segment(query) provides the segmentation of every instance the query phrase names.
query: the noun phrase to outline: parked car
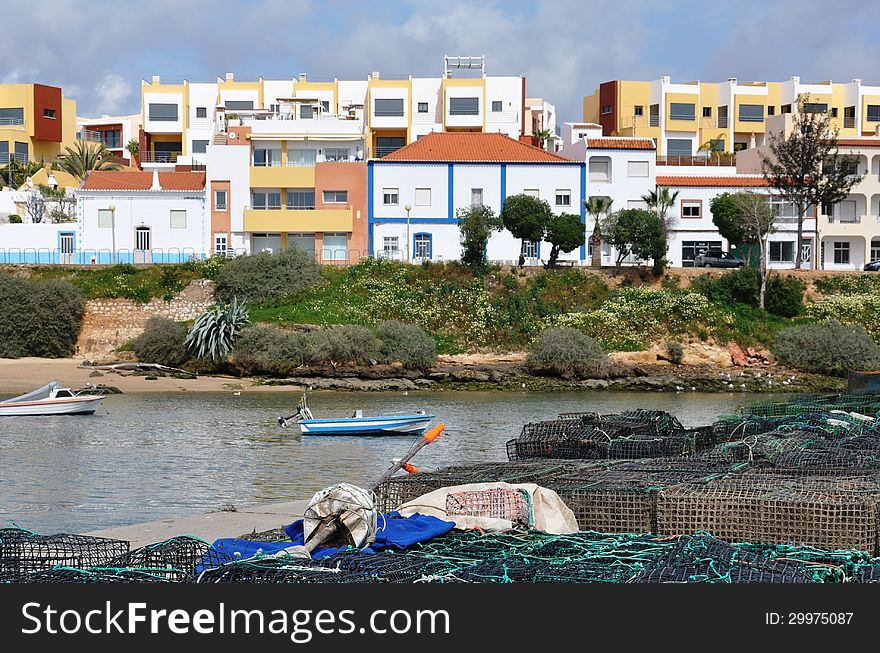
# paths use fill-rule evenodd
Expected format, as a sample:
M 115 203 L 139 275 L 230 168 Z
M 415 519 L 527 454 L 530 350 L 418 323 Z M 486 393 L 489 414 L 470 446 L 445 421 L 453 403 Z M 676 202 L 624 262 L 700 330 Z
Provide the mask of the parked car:
M 874 260 L 869 262 L 864 266 L 863 271 L 880 271 L 880 259 Z
M 729 253 L 718 251 L 709 251 L 698 254 L 695 258 L 694 263 L 695 267 L 701 267 L 710 268 L 714 267 L 721 268 L 739 268 L 744 267 L 746 261 L 735 257 Z

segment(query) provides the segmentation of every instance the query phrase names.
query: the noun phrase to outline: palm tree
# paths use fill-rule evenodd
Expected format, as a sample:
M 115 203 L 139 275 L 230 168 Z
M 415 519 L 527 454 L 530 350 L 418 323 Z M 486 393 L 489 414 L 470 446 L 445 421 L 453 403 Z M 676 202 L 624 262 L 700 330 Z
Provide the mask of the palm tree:
M 41 170 L 45 166 L 44 162 L 30 161 L 26 163 L 21 163 L 10 157 L 9 162 L 4 168 L 0 169 L 0 184 L 4 183 L 13 189 L 17 189 L 26 182 L 27 177 L 31 177 Z
M 668 188 L 662 188 L 662 189 L 651 191 L 647 194 L 640 197 L 647 205 L 650 210 L 654 211 L 656 215 L 660 218 L 664 226 L 668 231 L 667 216 L 667 212 L 674 204 L 679 194 L 679 190 L 671 194 Z
M 112 160 L 112 155 L 103 143 L 98 143 L 87 141 L 77 140 L 73 147 L 65 147 L 65 151 L 58 156 L 56 163 L 58 169 L 69 174 L 81 182 L 91 170 L 118 170 L 122 167 Z
M 139 156 L 139 141 L 135 139 L 131 139 L 127 144 L 125 148 L 129 153 L 135 156 Z
M 539 145 L 542 149 L 545 148 L 545 144 L 551 135 L 551 131 L 546 129 L 539 129 L 535 128 L 532 133 L 532 137 L 538 141 Z
M 601 268 L 601 247 L 602 239 L 600 222 L 600 218 L 609 212 L 613 201 L 611 198 L 596 196 L 584 200 L 584 206 L 587 212 L 595 221 L 594 229 L 590 237 L 592 248 L 591 267 Z

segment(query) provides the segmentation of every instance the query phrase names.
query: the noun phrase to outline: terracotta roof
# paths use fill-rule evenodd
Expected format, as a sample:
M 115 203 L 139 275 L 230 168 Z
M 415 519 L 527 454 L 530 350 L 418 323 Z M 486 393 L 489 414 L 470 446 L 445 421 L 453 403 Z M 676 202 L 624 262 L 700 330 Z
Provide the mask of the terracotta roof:
M 880 147 L 880 138 L 838 138 L 837 142 L 838 146 L 845 147 Z
M 591 128 L 602 128 L 601 124 L 595 123 L 572 123 L 571 127 L 576 129 Z
M 651 139 L 631 138 L 620 138 L 609 137 L 603 138 L 587 139 L 587 144 L 589 148 L 598 149 L 622 149 L 653 150 L 657 148 Z
M 91 171 L 87 176 L 82 186 L 82 190 L 151 190 L 154 174 L 150 171 Z M 201 190 L 205 189 L 206 176 L 205 172 L 158 172 L 159 183 L 163 190 L 183 191 L 190 190 Z
M 656 182 L 657 186 L 673 187 L 765 187 L 770 186 L 764 177 L 758 176 L 746 176 L 738 175 L 736 176 L 656 176 Z
M 533 162 L 548 163 L 572 163 L 572 161 L 533 146 L 520 142 L 500 133 L 460 132 L 431 132 L 418 140 L 384 157 L 379 161 L 444 162 L 480 162 L 503 163 Z

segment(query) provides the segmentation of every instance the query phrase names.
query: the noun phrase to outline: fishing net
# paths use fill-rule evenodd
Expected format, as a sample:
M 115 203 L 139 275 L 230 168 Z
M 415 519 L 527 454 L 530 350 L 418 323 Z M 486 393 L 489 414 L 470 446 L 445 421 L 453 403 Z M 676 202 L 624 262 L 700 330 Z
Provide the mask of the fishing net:
M 15 581 L 37 571 L 49 570 L 57 566 L 76 568 L 84 568 L 104 566 L 117 557 L 129 552 L 129 543 L 125 541 L 71 534 L 39 535 L 27 530 L 15 528 L 0 529 L 0 581 Z
M 56 567 L 51 569 L 35 572 L 20 578 L 18 582 L 41 584 L 77 584 L 100 583 L 174 583 L 183 582 L 185 576 L 172 576 L 161 571 L 157 573 L 150 569 L 102 568 L 79 569 L 64 567 Z
M 880 564 L 862 566 L 857 569 L 851 578 L 851 582 L 858 583 L 880 583 Z
M 183 581 L 193 574 L 197 566 L 219 566 L 230 559 L 219 553 L 205 541 L 191 536 L 177 536 L 161 542 L 148 545 L 134 550 L 111 561 L 106 567 L 132 570 L 173 581 Z
M 864 394 L 866 395 L 807 395 L 796 397 L 784 402 L 774 401 L 754 404 L 742 407 L 738 413 L 743 416 L 763 416 L 768 417 L 777 416 L 796 415 L 815 412 L 825 412 L 836 410 L 859 413 L 873 416 L 880 412 L 880 395 Z

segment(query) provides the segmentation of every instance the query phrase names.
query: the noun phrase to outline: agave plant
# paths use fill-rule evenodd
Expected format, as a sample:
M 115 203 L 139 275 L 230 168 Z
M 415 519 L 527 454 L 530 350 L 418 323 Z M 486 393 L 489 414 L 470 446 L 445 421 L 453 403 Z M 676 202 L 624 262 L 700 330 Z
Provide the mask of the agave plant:
M 235 339 L 242 329 L 251 324 L 246 304 L 240 303 L 234 297 L 229 305 L 217 305 L 207 310 L 199 316 L 188 333 L 186 340 L 187 347 L 199 358 L 210 358 L 215 361 L 222 359 L 229 354 L 232 349 Z

